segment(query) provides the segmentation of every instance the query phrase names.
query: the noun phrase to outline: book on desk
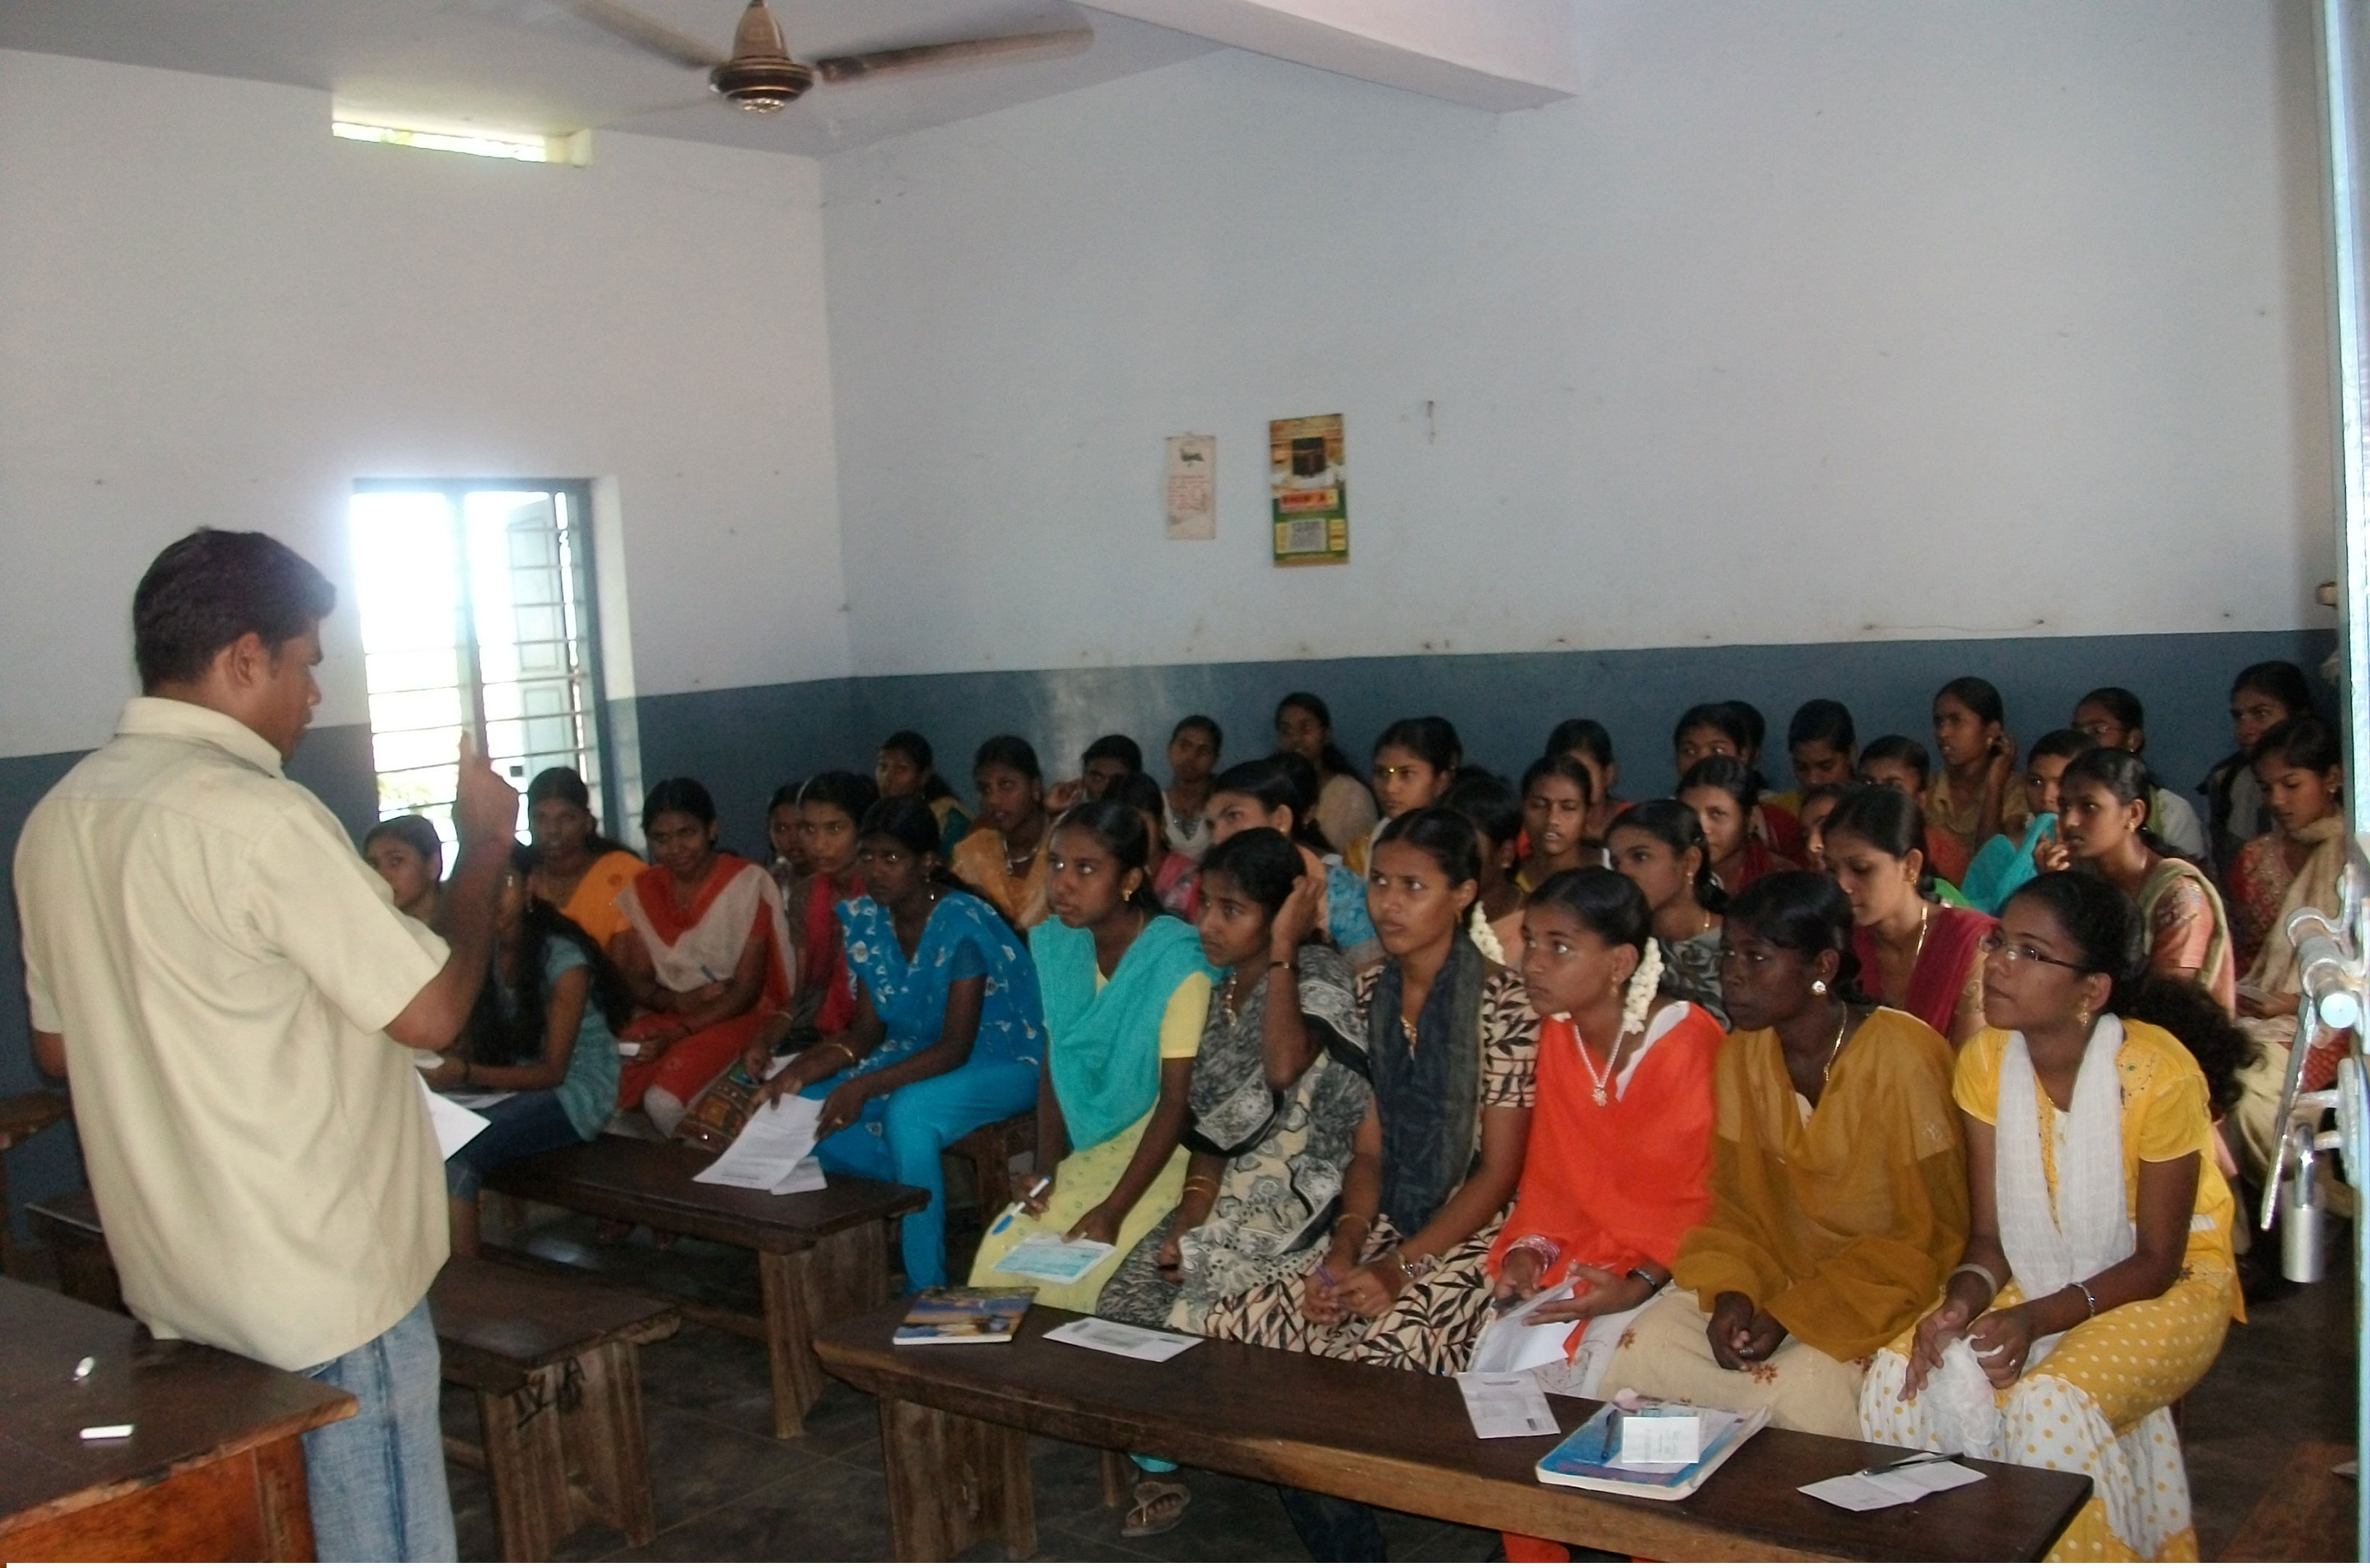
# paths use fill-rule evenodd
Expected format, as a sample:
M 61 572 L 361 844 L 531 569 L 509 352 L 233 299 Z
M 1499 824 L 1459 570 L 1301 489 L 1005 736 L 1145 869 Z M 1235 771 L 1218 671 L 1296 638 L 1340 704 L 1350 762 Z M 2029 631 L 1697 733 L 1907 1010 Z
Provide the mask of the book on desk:
M 942 1287 L 923 1289 L 916 1294 L 892 1338 L 900 1345 L 928 1344 L 995 1344 L 1012 1341 L 1036 1294 L 1034 1288 L 1003 1288 L 989 1289 Z
M 1637 1467 L 1619 1464 L 1621 1409 L 1609 1401 L 1536 1463 L 1536 1479 L 1549 1484 L 1643 1498 L 1675 1500 L 1691 1495 L 1770 1418 L 1767 1408 L 1749 1412 L 1699 1411 L 1706 1428 L 1700 1455 L 1691 1463 Z

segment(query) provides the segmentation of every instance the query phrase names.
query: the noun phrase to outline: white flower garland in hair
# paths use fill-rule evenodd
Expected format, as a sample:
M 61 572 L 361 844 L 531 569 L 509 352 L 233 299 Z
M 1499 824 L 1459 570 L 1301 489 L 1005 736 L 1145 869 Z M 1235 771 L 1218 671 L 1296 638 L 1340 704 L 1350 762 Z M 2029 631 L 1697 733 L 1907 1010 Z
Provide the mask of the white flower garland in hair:
M 1486 918 L 1478 898 L 1470 908 L 1467 933 L 1477 948 L 1490 962 L 1501 965 L 1507 963 L 1504 951 L 1496 933 Z
M 1642 945 L 1640 960 L 1626 987 L 1620 1030 L 1622 1036 L 1643 1029 L 1663 973 L 1663 965 L 1659 943 L 1650 936 Z

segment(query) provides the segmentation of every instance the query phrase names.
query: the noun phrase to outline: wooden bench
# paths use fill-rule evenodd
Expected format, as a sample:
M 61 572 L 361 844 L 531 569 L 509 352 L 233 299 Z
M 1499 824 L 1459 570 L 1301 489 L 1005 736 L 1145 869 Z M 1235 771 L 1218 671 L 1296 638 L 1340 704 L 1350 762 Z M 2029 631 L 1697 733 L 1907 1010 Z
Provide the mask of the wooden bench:
M 596 1520 L 623 1531 L 630 1546 L 648 1546 L 657 1536 L 639 1389 L 638 1346 L 673 1334 L 680 1323 L 676 1310 L 659 1300 L 478 1260 L 449 1260 L 429 1294 L 445 1379 L 476 1393 L 482 1441 L 477 1446 L 446 1437 L 448 1455 L 488 1472 L 498 1534 L 507 1562 L 546 1562 L 559 1539 Z
M 815 1347 L 829 1372 L 878 1397 L 894 1549 L 903 1561 L 948 1559 L 983 1539 L 999 1539 L 1013 1559 L 1033 1556 L 1037 1542 L 1026 1436 L 1032 1432 L 1107 1450 L 1156 1453 L 1181 1463 L 1450 1521 L 1662 1560 L 2038 1560 L 2090 1495 L 2086 1475 L 1978 1462 L 1987 1481 L 1888 1510 L 1856 1515 L 1800 1494 L 1800 1484 L 1904 1456 L 1906 1449 L 1774 1430 L 1756 1435 L 1694 1496 L 1677 1503 L 1643 1502 L 1539 1483 L 1532 1472 L 1550 1439 L 1475 1439 L 1455 1380 L 1213 1340 L 1156 1366 L 1043 1340 L 1042 1334 L 1076 1314 L 1037 1308 L 1011 1345 L 895 1347 L 891 1338 L 903 1309 L 894 1304 L 823 1330 Z M 1595 1408 L 1588 1401 L 1550 1401 L 1566 1434 Z
M 17 1277 L 20 1262 L 16 1253 L 11 1210 L 8 1204 L 6 1151 L 68 1116 L 71 1104 L 63 1093 L 39 1090 L 0 1096 L 0 1275 Z
M 33 1235 L 52 1253 L 63 1295 L 118 1314 L 125 1311 L 119 1282 L 91 1192 L 75 1191 L 29 1204 L 28 1217 Z
M 584 1213 L 753 1250 L 757 1255 L 764 1312 L 755 1316 L 676 1298 L 685 1318 L 758 1340 L 767 1346 L 777 1437 L 800 1436 L 805 1414 L 822 1395 L 825 1375 L 811 1344 L 820 1325 L 864 1312 L 888 1299 L 887 1222 L 926 1206 L 927 1193 L 916 1188 L 834 1174 L 823 1191 L 778 1196 L 749 1189 L 696 1183 L 693 1178 L 714 1156 L 689 1147 L 605 1136 L 590 1143 L 505 1163 L 487 1174 L 486 1189 Z
M 973 1169 L 973 1185 L 983 1223 L 986 1223 L 1012 1202 L 1010 1161 L 1018 1154 L 1034 1152 L 1036 1142 L 1036 1118 L 1033 1110 L 975 1129 L 946 1146 L 942 1158 L 967 1162 Z

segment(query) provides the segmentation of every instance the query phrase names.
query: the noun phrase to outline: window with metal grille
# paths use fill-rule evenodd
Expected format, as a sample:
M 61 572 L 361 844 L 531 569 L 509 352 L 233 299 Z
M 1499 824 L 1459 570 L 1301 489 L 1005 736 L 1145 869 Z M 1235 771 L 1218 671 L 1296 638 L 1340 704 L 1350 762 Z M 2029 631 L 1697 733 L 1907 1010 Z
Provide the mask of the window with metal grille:
M 605 752 L 591 548 L 590 485 L 578 480 L 364 480 L 355 485 L 350 523 L 365 656 L 380 818 L 417 813 L 434 820 L 450 851 L 458 739 L 464 729 L 475 734 L 498 772 L 521 789 L 546 767 L 568 766 L 582 774 L 604 819 L 614 819 L 605 791 L 615 773 Z

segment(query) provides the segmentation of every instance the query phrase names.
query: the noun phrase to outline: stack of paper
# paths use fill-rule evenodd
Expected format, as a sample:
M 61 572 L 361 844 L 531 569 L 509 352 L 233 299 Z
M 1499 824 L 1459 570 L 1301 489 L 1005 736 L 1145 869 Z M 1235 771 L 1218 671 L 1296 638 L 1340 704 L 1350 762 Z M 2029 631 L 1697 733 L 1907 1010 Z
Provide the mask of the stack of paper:
M 1535 1314 L 1546 1307 L 1571 1299 L 1574 1287 L 1569 1283 L 1549 1290 L 1539 1292 L 1512 1310 L 1490 1319 L 1484 1328 L 1468 1363 L 1469 1371 L 1484 1373 L 1510 1373 L 1565 1359 L 1565 1343 L 1581 1325 L 1570 1320 L 1542 1322 L 1536 1321 Z
M 1523 1372 L 1467 1372 L 1456 1377 L 1477 1438 L 1554 1436 L 1560 1430 L 1536 1379 Z
M 1047 1332 L 1043 1338 L 1149 1362 L 1164 1362 L 1202 1342 L 1195 1336 L 1142 1328 L 1100 1318 L 1080 1318 Z
M 1087 1241 L 1066 1242 L 1059 1232 L 1041 1231 L 1028 1237 L 995 1263 L 995 1272 L 1062 1284 L 1075 1284 L 1114 1251 L 1112 1244 Z
M 777 1196 L 819 1189 L 825 1185 L 819 1163 L 811 1158 L 822 1102 L 784 1095 L 754 1114 L 734 1143 L 693 1180 L 764 1191 Z
M 1854 1511 L 1870 1511 L 1914 1502 L 1925 1496 L 1982 1481 L 1984 1473 L 1939 1456 L 1931 1459 L 1905 1461 L 1802 1485 L 1799 1491 L 1824 1502 Z

